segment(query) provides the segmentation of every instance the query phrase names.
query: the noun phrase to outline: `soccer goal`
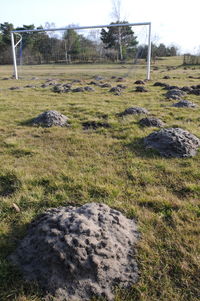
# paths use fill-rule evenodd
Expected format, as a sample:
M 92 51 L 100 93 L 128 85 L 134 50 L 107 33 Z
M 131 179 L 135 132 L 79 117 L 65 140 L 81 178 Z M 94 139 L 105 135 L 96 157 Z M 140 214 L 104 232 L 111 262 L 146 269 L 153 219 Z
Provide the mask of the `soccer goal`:
M 52 69 L 58 65 L 63 67 L 67 65 L 78 64 L 87 64 L 87 66 L 94 64 L 117 64 L 123 68 L 127 68 L 127 75 L 129 70 L 134 69 L 138 62 L 143 65 L 146 70 L 146 79 L 150 81 L 151 51 L 151 22 L 133 23 L 120 22 L 120 23 L 113 23 L 106 25 L 84 26 L 70 26 L 63 28 L 55 28 L 43 29 L 45 28 L 23 30 L 25 29 L 15 30 L 11 32 L 11 37 L 14 72 L 14 78 L 18 80 L 20 71 L 24 65 L 31 75 L 31 69 L 35 65 L 39 66 L 44 65 L 48 66 L 51 65 Z M 140 41 L 142 35 L 136 32 L 138 28 L 145 28 L 145 41 Z

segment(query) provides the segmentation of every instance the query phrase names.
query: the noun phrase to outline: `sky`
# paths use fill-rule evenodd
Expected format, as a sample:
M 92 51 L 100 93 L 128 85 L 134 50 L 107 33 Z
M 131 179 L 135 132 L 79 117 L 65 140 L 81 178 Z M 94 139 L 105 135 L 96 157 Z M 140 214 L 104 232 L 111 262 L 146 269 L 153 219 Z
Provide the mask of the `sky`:
M 200 53 L 200 19 L 199 15 L 200 9 L 200 0 L 169 0 L 165 1 L 161 0 L 121 0 L 121 17 L 130 23 L 145 22 L 152 22 L 152 41 L 157 44 L 162 43 L 168 46 L 174 45 L 178 47 L 181 53 L 191 52 L 195 54 Z M 6 0 L 0 0 L 0 23 L 8 22 L 13 23 L 15 27 L 32 24 L 36 26 L 45 26 L 45 22 L 54 23 L 56 27 L 64 27 L 70 24 L 76 24 L 80 26 L 87 26 L 108 24 L 114 20 L 112 16 L 112 0 Z M 138 27 L 135 31 L 137 35 L 144 37 L 145 33 Z

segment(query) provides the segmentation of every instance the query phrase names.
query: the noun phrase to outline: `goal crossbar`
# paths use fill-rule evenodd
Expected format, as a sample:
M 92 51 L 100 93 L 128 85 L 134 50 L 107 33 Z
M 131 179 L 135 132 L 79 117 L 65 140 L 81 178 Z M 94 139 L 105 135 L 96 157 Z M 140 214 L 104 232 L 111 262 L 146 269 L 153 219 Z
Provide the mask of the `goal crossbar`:
M 11 31 L 11 39 L 12 49 L 13 59 L 14 73 L 15 79 L 18 79 L 18 74 L 16 58 L 16 53 L 15 49 L 19 43 L 18 41 L 15 45 L 14 36 L 14 34 L 18 34 L 26 32 L 37 32 L 56 31 L 67 30 L 71 29 L 76 30 L 91 29 L 115 27 L 135 26 L 142 26 L 146 25 L 149 26 L 148 37 L 148 45 L 147 64 L 146 79 L 150 81 L 150 73 L 151 53 L 151 22 L 144 22 L 140 23 L 125 23 L 119 24 L 121 23 L 115 24 L 102 25 L 86 26 L 69 26 L 62 28 L 58 28 L 42 29 L 44 28 L 39 29 L 21 30 L 15 30 Z

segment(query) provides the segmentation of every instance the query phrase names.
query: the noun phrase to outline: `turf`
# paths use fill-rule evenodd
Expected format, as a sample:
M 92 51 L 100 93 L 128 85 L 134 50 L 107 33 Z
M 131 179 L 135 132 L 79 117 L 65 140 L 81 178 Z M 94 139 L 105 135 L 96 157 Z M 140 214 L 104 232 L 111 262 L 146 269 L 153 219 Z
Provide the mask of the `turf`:
M 160 157 L 155 151 L 145 150 L 142 139 L 157 128 L 143 128 L 137 123 L 143 116 L 131 116 L 119 117 L 118 113 L 131 106 L 140 106 L 149 110 L 151 115 L 160 118 L 166 123 L 166 127 L 180 127 L 189 131 L 200 138 L 199 130 L 200 122 L 200 108 L 191 109 L 171 107 L 171 103 L 162 95 L 166 92 L 161 88 L 152 86 L 156 80 L 179 86 L 188 86 L 200 84 L 200 80 L 192 77 L 200 77 L 200 68 L 181 67 L 182 57 L 159 60 L 153 68 L 152 78 L 145 86 L 149 92 L 143 93 L 135 93 L 134 80 L 145 78 L 145 66 L 137 67 L 137 72 L 128 65 L 115 65 L 40 66 L 25 67 L 20 80 L 3 80 L 3 78 L 11 75 L 11 66 L 2 66 L 0 70 L 0 220 L 0 300 L 39 301 L 43 300 L 43 296 L 36 284 L 25 283 L 20 272 L 8 263 L 7 257 L 16 247 L 17 243 L 25 234 L 29 223 L 40 213 L 50 207 L 64 206 L 69 204 L 80 205 L 89 202 L 103 202 L 122 211 L 127 217 L 136 218 L 141 236 L 138 246 L 137 258 L 140 270 L 139 280 L 129 291 L 117 290 L 116 301 L 171 301 L 196 301 L 200 299 L 199 279 L 200 275 L 199 253 L 200 249 L 199 237 L 200 227 L 200 150 L 194 158 L 182 159 L 168 159 Z M 113 86 L 118 83 L 110 77 L 128 75 L 124 83 L 128 87 L 119 97 L 109 92 L 109 88 L 96 87 L 94 92 L 56 94 L 49 88 L 44 89 L 39 87 L 49 77 L 58 79 L 62 82 L 68 82 L 72 79 L 81 79 L 82 83 L 75 86 L 87 85 L 94 75 L 102 75 Z M 56 110 L 70 118 L 70 128 L 43 128 L 30 126 L 28 121 L 46 110 Z M 82 123 L 90 121 L 108 123 L 111 127 L 84 130 Z M 19 86 L 23 87 L 28 84 L 36 85 L 36 88 L 24 88 L 20 90 L 8 90 L 12 86 Z M 186 99 L 200 105 L 200 96 L 188 95 Z M 169 75 L 171 79 L 163 80 L 164 75 Z M 29 80 L 34 76 L 38 76 L 37 80 Z M 19 207 L 20 211 L 13 204 Z

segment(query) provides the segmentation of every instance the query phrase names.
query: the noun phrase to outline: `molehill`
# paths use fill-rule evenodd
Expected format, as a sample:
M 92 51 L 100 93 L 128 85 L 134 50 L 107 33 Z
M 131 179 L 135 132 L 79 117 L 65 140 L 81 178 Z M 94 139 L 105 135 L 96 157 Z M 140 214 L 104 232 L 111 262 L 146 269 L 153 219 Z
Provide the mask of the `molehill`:
M 127 218 L 123 214 L 116 210 L 112 209 L 106 205 L 97 203 L 91 203 L 78 207 L 72 207 L 72 206 L 49 209 L 30 225 L 27 235 L 21 242 L 16 250 L 9 258 L 12 262 L 20 268 L 26 280 L 31 281 L 37 281 L 46 294 L 55 296 L 57 300 L 88 300 L 93 296 L 103 297 L 107 300 L 114 300 L 114 290 L 115 286 L 126 288 L 136 282 L 138 277 L 138 271 L 137 264 L 135 260 L 135 244 L 138 238 L 138 234 L 135 221 Z
M 197 137 L 186 130 L 184 130 L 180 128 L 167 128 L 165 129 L 161 129 L 160 131 L 156 131 L 152 133 L 144 139 L 144 144 L 147 148 L 151 148 L 157 150 L 162 156 L 169 157 L 191 157 L 195 155 L 199 146 L 200 146 L 200 141 Z
M 58 112 L 53 110 L 49 110 L 42 113 L 32 120 L 32 125 L 39 126 L 47 127 L 58 126 L 66 126 L 68 125 L 67 120 L 68 122 L 68 118 L 64 115 Z

